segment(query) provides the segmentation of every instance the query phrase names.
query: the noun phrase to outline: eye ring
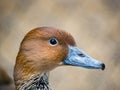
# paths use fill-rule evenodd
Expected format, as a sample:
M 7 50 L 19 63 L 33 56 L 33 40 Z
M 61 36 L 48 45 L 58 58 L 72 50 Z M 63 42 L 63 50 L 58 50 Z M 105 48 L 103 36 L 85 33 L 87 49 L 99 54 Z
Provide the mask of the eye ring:
M 49 41 L 50 45 L 53 46 L 57 45 L 58 44 L 58 40 L 55 38 L 50 38 Z

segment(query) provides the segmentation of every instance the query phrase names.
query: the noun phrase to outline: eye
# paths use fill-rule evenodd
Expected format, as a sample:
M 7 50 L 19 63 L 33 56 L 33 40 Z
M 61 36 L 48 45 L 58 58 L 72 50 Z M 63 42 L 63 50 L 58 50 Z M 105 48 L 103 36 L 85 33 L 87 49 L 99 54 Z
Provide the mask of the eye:
M 51 38 L 50 37 L 49 42 L 52 46 L 54 46 L 58 44 L 58 40 L 55 38 Z

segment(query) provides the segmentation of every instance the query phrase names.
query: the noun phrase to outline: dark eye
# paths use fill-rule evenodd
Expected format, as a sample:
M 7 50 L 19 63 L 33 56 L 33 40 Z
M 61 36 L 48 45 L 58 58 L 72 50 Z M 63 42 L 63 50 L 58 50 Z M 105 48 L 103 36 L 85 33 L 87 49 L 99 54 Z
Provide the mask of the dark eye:
M 50 38 L 49 41 L 49 43 L 53 46 L 58 44 L 58 40 L 55 38 Z

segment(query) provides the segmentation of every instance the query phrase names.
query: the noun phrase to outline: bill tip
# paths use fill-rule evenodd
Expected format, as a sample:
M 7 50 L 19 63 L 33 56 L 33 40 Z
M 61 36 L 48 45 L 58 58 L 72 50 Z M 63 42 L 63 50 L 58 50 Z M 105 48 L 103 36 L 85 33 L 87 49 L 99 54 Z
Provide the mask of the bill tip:
M 100 64 L 102 65 L 102 68 L 100 69 L 104 70 L 105 68 L 105 64 L 104 63 Z

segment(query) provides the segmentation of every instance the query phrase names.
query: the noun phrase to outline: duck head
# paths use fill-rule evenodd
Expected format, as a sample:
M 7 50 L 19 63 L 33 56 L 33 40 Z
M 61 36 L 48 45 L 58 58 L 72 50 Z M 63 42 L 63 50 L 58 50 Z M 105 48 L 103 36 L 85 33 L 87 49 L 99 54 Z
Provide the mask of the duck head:
M 16 60 L 16 62 L 14 70 L 14 74 L 15 84 L 18 85 L 21 80 L 28 80 L 31 76 L 36 74 L 37 73 L 47 72 L 57 67 L 58 66 L 66 65 L 82 67 L 93 69 L 100 69 L 104 70 L 105 66 L 102 62 L 96 60 L 89 56 L 78 48 L 76 45 L 74 38 L 68 33 L 66 32 L 65 31 L 50 27 L 41 27 L 30 31 L 31 32 L 28 32 L 21 43 L 20 47 Z

